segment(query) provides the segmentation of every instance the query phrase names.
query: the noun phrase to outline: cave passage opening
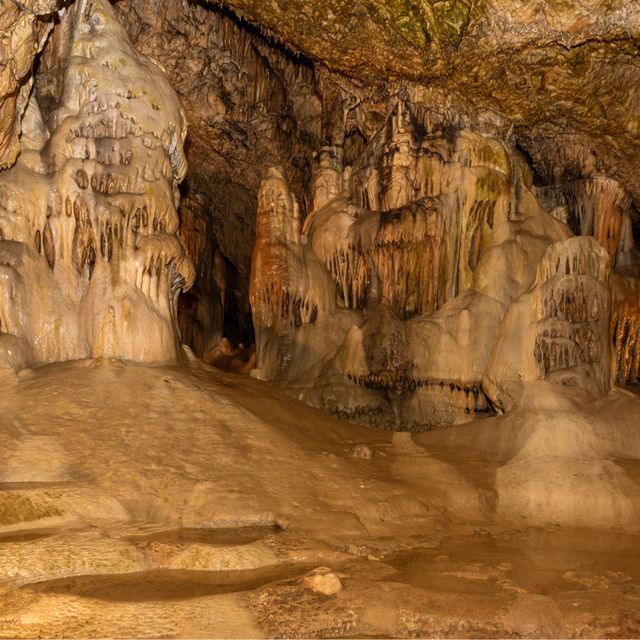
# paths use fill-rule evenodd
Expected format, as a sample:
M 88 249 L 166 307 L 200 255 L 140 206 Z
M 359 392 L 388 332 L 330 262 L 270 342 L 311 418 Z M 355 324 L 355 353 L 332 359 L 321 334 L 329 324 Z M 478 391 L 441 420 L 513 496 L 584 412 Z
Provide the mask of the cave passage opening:
M 313 155 L 320 137 L 320 104 L 314 64 L 227 9 L 197 0 L 162 1 L 159 6 L 141 5 L 130 0 L 118 0 L 113 4 L 118 18 L 125 27 L 136 49 L 160 62 L 183 105 L 189 123 L 185 149 L 189 171 L 180 186 L 179 235 L 193 261 L 196 273 L 193 287 L 178 298 L 178 323 L 182 341 L 202 359 L 224 339 L 234 346 L 250 347 L 255 341 L 249 298 L 251 256 L 256 236 L 257 192 L 266 168 L 274 163 L 285 167 L 305 218 L 312 173 Z

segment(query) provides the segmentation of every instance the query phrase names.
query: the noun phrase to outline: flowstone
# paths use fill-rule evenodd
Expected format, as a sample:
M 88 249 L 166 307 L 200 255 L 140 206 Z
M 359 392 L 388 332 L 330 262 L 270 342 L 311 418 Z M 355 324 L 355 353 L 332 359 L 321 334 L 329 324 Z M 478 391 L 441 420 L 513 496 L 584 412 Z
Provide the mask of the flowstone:
M 527 161 L 496 132 L 480 132 L 434 120 L 399 98 L 384 124 L 351 165 L 344 167 L 339 125 L 332 134 L 335 144 L 319 151 L 312 209 L 300 230 L 298 206 L 281 170 L 271 169 L 260 188 L 257 237 L 252 268 L 252 308 L 257 340 L 257 376 L 281 384 L 306 402 L 345 418 L 400 429 L 422 429 L 467 422 L 497 409 L 512 409 L 516 401 L 504 390 L 516 381 L 543 380 L 579 386 L 598 398 L 610 389 L 612 366 L 636 372 L 635 331 L 628 296 L 618 295 L 617 349 L 613 365 L 609 346 L 611 309 L 611 255 L 625 265 L 636 248 L 626 222 L 624 193 L 614 181 L 594 180 L 583 187 L 573 209 L 588 237 L 575 238 L 557 208 L 551 214 L 541 205 Z
M 174 309 L 179 292 L 192 284 L 194 272 L 177 233 L 177 184 L 185 176 L 186 164 L 183 147 L 187 127 L 178 99 L 157 64 L 135 53 L 106 0 L 78 2 L 67 12 L 54 34 L 46 62 L 59 70 L 41 95 L 33 93 L 23 122 L 22 155 L 15 166 L 0 177 L 0 305 L 1 361 L 15 368 L 55 361 L 93 357 L 124 357 L 146 361 L 173 361 L 179 354 Z
M 510 410 L 518 403 L 523 383 L 542 380 L 571 387 L 578 387 L 589 392 L 595 397 L 605 396 L 611 388 L 611 351 L 609 337 L 611 286 L 610 257 L 606 250 L 590 236 L 572 238 L 550 246 L 539 266 L 535 286 L 511 305 L 503 321 L 487 371 L 484 388 L 491 389 L 492 401 L 502 409 Z

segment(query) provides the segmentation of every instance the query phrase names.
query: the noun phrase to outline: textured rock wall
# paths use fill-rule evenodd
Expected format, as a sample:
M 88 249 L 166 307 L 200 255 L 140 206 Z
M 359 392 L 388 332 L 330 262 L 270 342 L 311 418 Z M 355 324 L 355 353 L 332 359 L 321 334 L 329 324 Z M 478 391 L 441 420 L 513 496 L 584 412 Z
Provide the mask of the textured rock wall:
M 520 297 L 509 309 L 504 319 L 488 366 L 484 384 L 496 406 L 509 411 L 520 403 L 523 382 L 542 380 L 586 390 L 596 397 L 606 395 L 610 388 L 612 380 L 611 348 L 610 344 L 611 290 L 610 255 L 593 237 L 574 237 L 549 247 L 539 265 L 535 284 L 531 291 Z
M 4 4 L 0 18 L 9 28 L 3 51 L 0 148 L 7 166 L 16 160 L 18 131 L 22 128 L 19 163 L 0 178 L 3 278 L 2 339 L 12 363 L 112 354 L 152 360 L 176 356 L 176 292 L 196 280 L 192 292 L 180 298 L 177 323 L 184 340 L 202 356 L 225 335 L 236 342 L 251 339 L 249 299 L 253 308 L 258 358 L 256 374 L 297 389 L 307 401 L 342 415 L 408 427 L 467 420 L 499 401 L 500 381 L 486 374 L 495 342 L 529 329 L 501 326 L 510 306 L 522 303 L 530 288 L 555 301 L 538 274 L 545 250 L 573 234 L 593 236 L 611 258 L 612 283 L 593 280 L 611 292 L 611 370 L 619 382 L 637 379 L 637 283 L 640 255 L 636 247 L 638 198 L 633 163 L 636 141 L 637 8 L 610 2 L 597 21 L 582 4 L 496 3 L 427 3 L 419 10 L 403 4 L 369 2 L 308 4 L 234 2 L 229 4 L 284 39 L 287 50 L 229 12 L 187 2 L 137 3 L 121 0 L 113 8 L 128 34 L 119 29 L 107 5 L 81 2 L 61 20 L 39 60 L 34 92 L 28 101 L 35 51 L 43 46 L 56 13 L 54 3 Z M 601 341 L 610 308 L 604 302 L 601 323 L 590 327 L 601 347 L 599 364 L 581 358 L 592 339 L 570 326 L 524 341 L 527 377 L 551 379 L 550 371 L 582 370 L 595 394 L 606 391 L 608 352 Z M 162 65 L 192 124 L 184 151 L 184 113 L 151 58 Z M 179 211 L 177 183 L 183 178 L 185 156 L 192 165 Z M 531 310 L 531 326 L 556 320 Z M 561 299 L 584 294 L 563 283 Z M 290 49 L 305 51 L 312 59 L 291 55 Z M 323 65 L 350 73 L 348 80 Z
M 27 103 L 33 79 L 31 73 L 35 55 L 42 48 L 53 25 L 51 15 L 55 13 L 59 2 L 55 0 L 29 0 L 19 3 L 8 0 L 4 0 L 0 5 L 0 170 L 13 165 L 19 153 L 18 137 L 21 129 L 21 118 Z
M 621 182 L 632 195 L 636 208 L 640 202 L 640 181 L 636 169 L 639 157 L 640 73 L 640 5 L 626 0 L 568 0 L 560 2 L 529 0 L 460 0 L 409 2 L 405 0 L 331 0 L 320 3 L 310 0 L 215 0 L 262 27 L 287 46 L 353 78 L 371 83 L 413 81 L 438 94 L 446 106 L 470 115 L 486 109 L 510 118 L 517 144 L 527 149 L 539 174 L 546 165 L 561 173 L 565 167 L 563 148 L 593 154 L 596 169 Z

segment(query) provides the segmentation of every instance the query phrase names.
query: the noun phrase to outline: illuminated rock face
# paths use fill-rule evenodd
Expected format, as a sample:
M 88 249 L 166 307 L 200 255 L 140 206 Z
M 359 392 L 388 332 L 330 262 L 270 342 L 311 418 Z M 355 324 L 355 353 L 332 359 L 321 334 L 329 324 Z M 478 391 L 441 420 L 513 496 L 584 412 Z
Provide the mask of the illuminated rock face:
M 291 381 L 326 348 L 322 343 L 316 344 L 314 338 L 323 341 L 324 330 L 317 331 L 316 327 L 324 327 L 333 320 L 336 313 L 335 288 L 331 278 L 315 255 L 305 245 L 306 237 L 301 235 L 298 204 L 288 185 L 281 169 L 271 168 L 260 187 L 257 218 L 257 240 L 253 251 L 250 296 L 256 335 L 256 348 L 259 371 L 255 374 L 268 380 Z M 300 340 L 301 334 L 308 335 L 306 339 Z
M 597 181 L 583 189 L 580 212 L 583 231 L 596 237 L 574 237 L 559 215 L 550 215 L 532 192 L 530 168 L 514 149 L 494 135 L 416 123 L 411 107 L 399 100 L 385 124 L 353 165 L 343 172 L 339 150 L 321 152 L 315 185 L 314 208 L 299 233 L 298 207 L 281 171 L 272 169 L 261 186 L 258 213 L 258 239 L 254 252 L 251 299 L 257 339 L 257 374 L 294 390 L 299 398 L 344 417 L 397 428 L 419 429 L 468 421 L 493 409 L 511 410 L 520 402 L 522 383 L 538 381 L 581 387 L 597 397 L 608 393 L 613 373 L 626 380 L 637 374 L 637 312 L 630 310 L 631 296 L 618 296 L 614 353 L 610 346 L 612 256 L 620 256 L 625 245 L 623 193 L 614 182 Z
M 613 349 L 613 368 L 615 375 L 615 381 L 619 384 L 640 383 L 640 280 L 635 278 L 615 276 L 613 280 L 613 294 L 611 324 L 611 330 Z
M 22 155 L 15 167 L 0 176 L 1 281 L 0 314 L 4 359 L 13 367 L 87 357 L 123 357 L 155 362 L 176 359 L 175 303 L 180 290 L 190 286 L 194 273 L 177 234 L 177 183 L 185 176 L 186 162 L 182 147 L 186 133 L 186 123 L 177 98 L 157 66 L 134 51 L 106 1 L 78 3 L 63 18 L 53 56 L 57 68 L 64 70 L 52 92 L 46 125 L 33 95 L 23 122 Z
M 576 237 L 550 246 L 539 266 L 535 285 L 532 290 L 519 298 L 509 309 L 504 320 L 489 364 L 485 383 L 496 406 L 508 410 L 518 404 L 523 383 L 541 380 L 587 390 L 596 397 L 606 395 L 611 387 L 611 350 L 609 342 L 611 291 L 610 257 L 606 250 L 591 237 Z
M 466 421 L 495 407 L 508 408 L 509 375 L 528 380 L 568 379 L 565 372 L 576 368 L 585 374 L 571 379 L 599 394 L 608 388 L 607 361 L 617 382 L 637 381 L 640 370 L 637 287 L 640 259 L 633 237 L 636 199 L 623 173 L 602 162 L 603 155 L 573 137 L 535 136 L 527 124 L 467 103 L 435 86 L 420 87 L 411 73 L 378 92 L 281 51 L 228 15 L 186 2 L 151 5 L 122 1 L 114 8 L 138 48 L 165 65 L 194 123 L 190 152 L 198 179 L 186 186 L 178 237 L 177 184 L 184 176 L 184 116 L 175 94 L 156 65 L 135 52 L 106 3 L 79 2 L 59 23 L 39 59 L 34 90 L 30 93 L 32 60 L 55 19 L 57 4 L 43 0 L 13 5 L 0 18 L 14 32 L 1 53 L 11 62 L 0 76 L 0 102 L 11 118 L 0 118 L 0 165 L 14 164 L 20 127 L 20 161 L 0 177 L 1 286 L 0 329 L 5 362 L 15 367 L 71 358 L 112 355 L 144 360 L 173 360 L 177 355 L 176 295 L 196 277 L 186 252 L 197 262 L 198 286 L 181 301 L 183 337 L 202 356 L 223 337 L 249 344 L 247 297 L 251 298 L 258 353 L 255 375 L 284 385 L 308 402 L 344 416 L 406 429 Z M 538 271 L 547 249 L 572 235 L 591 235 L 611 256 L 612 284 L 594 278 L 587 286 L 606 287 L 613 297 L 596 324 L 558 327 L 557 307 L 589 292 L 566 283 L 548 293 Z M 511 306 L 518 305 L 534 286 L 551 306 L 531 313 L 531 323 L 547 327 L 533 341 L 517 338 L 524 329 L 506 324 Z M 496 356 L 499 343 L 516 341 L 527 373 L 503 370 L 507 355 Z M 247 286 L 256 202 L 259 216 L 249 295 Z M 258 175 L 275 161 L 285 168 L 269 170 L 257 195 Z M 600 333 L 610 326 L 611 354 Z M 229 335 L 233 323 L 244 328 Z

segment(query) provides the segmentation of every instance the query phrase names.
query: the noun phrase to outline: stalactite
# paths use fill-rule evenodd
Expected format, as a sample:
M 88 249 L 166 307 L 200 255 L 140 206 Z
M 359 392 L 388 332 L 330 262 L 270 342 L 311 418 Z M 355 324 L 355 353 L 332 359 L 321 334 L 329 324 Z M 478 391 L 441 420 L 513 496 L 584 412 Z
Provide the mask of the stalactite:
M 305 325 L 311 325 L 316 322 L 322 310 L 334 303 L 335 293 L 327 287 L 331 278 L 325 273 L 325 281 L 314 282 L 314 266 L 313 257 L 306 253 L 301 237 L 298 204 L 290 189 L 283 171 L 273 166 L 268 171 L 261 185 L 258 200 L 257 225 L 257 237 L 253 255 L 250 285 L 250 298 L 256 338 L 256 352 L 257 364 L 263 376 L 270 379 L 285 375 L 291 359 L 287 351 L 293 348 L 296 330 Z
M 336 283 L 337 294 L 346 308 L 358 309 L 363 308 L 365 301 L 366 288 L 369 281 L 368 254 L 357 240 L 347 239 L 347 243 L 339 247 L 331 254 L 326 257 L 325 265 Z
M 630 198 L 620 183 L 608 177 L 595 175 L 546 186 L 538 189 L 543 202 L 549 209 L 560 206 L 567 207 L 567 221 L 577 235 L 591 235 L 609 252 L 615 266 L 619 254 L 629 250 L 629 244 L 633 242 L 632 236 L 625 227 L 628 223 L 630 208 Z
M 640 285 L 637 279 L 622 278 L 616 284 L 611 319 L 611 333 L 614 352 L 613 357 L 613 368 L 615 379 L 618 384 L 640 383 Z
M 395 109 L 387 123 L 388 139 L 381 157 L 380 171 L 381 179 L 380 197 L 382 210 L 387 211 L 407 205 L 415 199 L 415 175 L 416 153 L 417 147 L 414 142 L 408 107 L 403 100 L 399 100 Z
M 540 294 L 538 308 L 538 330 L 534 348 L 534 356 L 543 379 L 551 372 L 590 366 L 603 370 L 604 384 L 608 385 L 607 359 L 608 355 L 603 336 L 607 334 L 610 314 L 609 288 L 610 284 L 609 261 L 600 253 L 591 239 L 578 238 L 558 244 L 549 249 L 538 269 L 540 288 Z
M 391 215 L 393 206 L 402 203 L 395 211 L 413 207 L 437 208 L 441 213 L 432 219 L 432 230 L 426 235 L 418 229 L 393 241 L 393 248 L 384 240 L 372 241 L 374 257 L 366 242 L 362 247 L 370 272 L 378 268 L 383 296 L 392 300 L 395 309 L 404 317 L 435 311 L 443 304 L 471 286 L 481 253 L 492 232 L 495 218 L 505 215 L 512 198 L 511 179 L 512 169 L 510 156 L 504 143 L 494 138 L 452 129 L 449 125 L 437 119 L 423 126 L 426 133 L 418 134 L 412 122 L 429 119 L 426 114 L 413 114 L 414 106 L 399 100 L 389 116 L 387 123 L 354 165 L 351 184 L 354 199 L 365 209 L 373 203 L 380 207 L 380 233 L 402 223 L 401 217 Z M 336 269 L 332 266 L 332 273 L 338 282 Z M 360 246 L 351 239 L 348 246 Z M 338 289 L 344 289 L 344 285 L 338 283 Z
M 444 244 L 445 226 L 442 212 L 437 202 L 424 200 L 399 210 L 382 214 L 379 232 L 369 252 L 370 259 L 374 263 L 382 285 L 382 298 L 388 301 L 398 316 L 405 319 L 417 314 L 432 313 L 444 302 L 446 271 L 446 250 Z

